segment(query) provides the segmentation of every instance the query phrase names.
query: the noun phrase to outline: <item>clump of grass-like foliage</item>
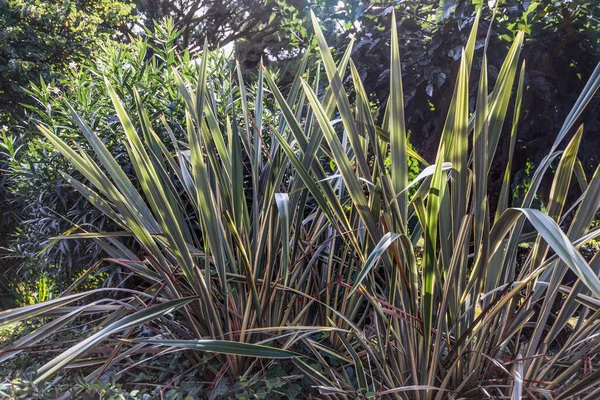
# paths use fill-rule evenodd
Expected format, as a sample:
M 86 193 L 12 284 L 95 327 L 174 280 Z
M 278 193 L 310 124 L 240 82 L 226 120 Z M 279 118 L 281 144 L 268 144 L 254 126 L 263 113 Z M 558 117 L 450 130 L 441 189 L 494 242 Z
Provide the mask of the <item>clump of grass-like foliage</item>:
M 422 399 L 465 398 L 598 398 L 600 373 L 596 361 L 600 323 L 600 255 L 586 262 L 577 249 L 597 237 L 599 230 L 590 228 L 600 204 L 600 169 L 587 178 L 576 156 L 584 128 L 578 128 L 564 149 L 558 150 L 600 84 L 600 68 L 596 69 L 558 134 L 549 154 L 538 166 L 522 204 L 509 208 L 511 162 L 519 118 L 525 65 L 519 61 L 524 32 L 518 33 L 493 86 L 490 90 L 484 55 L 474 111 L 469 109 L 469 85 L 474 55 L 477 20 L 463 52 L 453 97 L 435 161 L 430 166 L 407 146 L 397 32 L 391 32 L 390 97 L 381 126 L 376 125 L 360 77 L 349 56 L 350 48 L 336 65 L 315 20 L 321 59 L 329 85 L 323 93 L 317 93 L 320 72 L 309 69 L 306 58 L 285 98 L 267 69 L 260 70 L 255 93 L 248 94 L 239 69 L 228 98 L 215 97 L 205 50 L 195 82 L 184 81 L 174 69 L 172 73 L 186 105 L 185 118 L 175 126 L 147 113 L 139 96 L 134 96 L 140 117 L 132 121 L 109 81 L 106 85 L 125 134 L 124 141 L 140 187 L 134 185 L 92 129 L 73 111 L 72 116 L 88 141 L 84 144 L 64 142 L 47 126 L 39 125 L 42 134 L 86 177 L 86 184 L 67 176 L 68 182 L 121 228 L 117 233 L 75 233 L 67 237 L 89 237 L 104 248 L 110 261 L 136 277 L 137 288 L 108 287 L 79 293 L 72 290 L 57 299 L 0 313 L 1 325 L 36 317 L 54 318 L 1 353 L 1 361 L 15 355 L 23 347 L 35 345 L 80 316 L 94 313 L 97 325 L 93 333 L 37 369 L 35 382 L 43 381 L 86 356 L 85 367 L 94 366 L 84 379 L 95 380 L 109 368 L 123 371 L 136 357 L 182 351 L 203 368 L 204 380 L 257 377 L 284 359 L 304 374 L 324 396 L 339 398 L 373 397 Z M 513 95 L 515 105 L 510 139 L 510 157 L 496 212 L 489 209 L 487 180 Z M 550 199 L 542 211 L 529 208 L 542 178 L 557 159 Z M 522 242 L 534 243 L 526 260 L 516 269 L 517 249 Z M 421 174 L 409 183 L 408 157 L 420 160 Z M 354 95 L 352 104 L 342 80 L 349 68 Z M 562 285 L 562 278 L 569 269 L 578 277 L 573 285 Z M 275 114 L 263 119 L 266 99 L 276 104 Z M 135 238 L 136 251 L 121 245 L 120 236 Z M 565 207 L 567 192 L 581 193 L 576 203 Z M 169 131 L 171 140 L 162 141 L 153 128 Z M 96 350 L 109 340 L 112 352 L 99 354 Z M 142 325 L 151 328 L 138 336 Z

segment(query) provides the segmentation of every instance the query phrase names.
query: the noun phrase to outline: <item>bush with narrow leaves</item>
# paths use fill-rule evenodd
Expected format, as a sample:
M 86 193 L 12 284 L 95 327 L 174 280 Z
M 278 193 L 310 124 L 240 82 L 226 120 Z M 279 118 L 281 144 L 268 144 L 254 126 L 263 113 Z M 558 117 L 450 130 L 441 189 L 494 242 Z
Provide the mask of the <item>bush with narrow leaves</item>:
M 75 144 L 63 141 L 51 127 L 40 125 L 40 131 L 87 180 L 87 184 L 65 174 L 66 180 L 119 227 L 115 232 L 74 232 L 60 239 L 85 237 L 101 245 L 112 262 L 136 278 L 136 287 L 112 286 L 84 292 L 70 291 L 57 299 L 0 314 L 0 324 L 50 315 L 55 318 L 2 353 L 2 361 L 58 331 L 65 323 L 93 313 L 98 321 L 93 333 L 36 369 L 36 383 L 85 361 L 87 381 L 98 378 L 111 368 L 120 380 L 135 363 L 181 351 L 200 369 L 196 372 L 215 387 L 224 382 L 256 379 L 279 363 L 302 373 L 322 395 L 341 398 L 371 397 L 425 399 L 462 398 L 598 398 L 597 336 L 600 332 L 600 255 L 587 262 L 578 250 L 600 234 L 597 228 L 590 229 L 600 202 L 600 167 L 592 177 L 584 175 L 576 156 L 584 129 L 574 123 L 600 85 L 600 67 L 596 69 L 559 132 L 547 157 L 538 166 L 521 204 L 510 204 L 510 162 L 496 210 L 488 208 L 487 176 L 500 140 L 508 140 L 513 150 L 517 135 L 525 64 L 519 61 L 524 33 L 517 34 L 493 87 L 489 89 L 485 57 L 480 77 L 471 78 L 477 22 L 462 52 L 454 93 L 436 158 L 430 165 L 407 146 L 398 38 L 394 29 L 391 35 L 390 97 L 382 126 L 376 126 L 362 82 L 349 56 L 350 48 L 336 65 L 320 30 L 316 29 L 323 71 L 311 68 L 308 58 L 284 97 L 268 69 L 260 71 L 256 92 L 248 93 L 241 73 L 230 78 L 231 95 L 219 98 L 207 66 L 210 55 L 205 51 L 196 76 L 191 80 L 172 70 L 185 106 L 184 118 L 175 125 L 146 112 L 143 99 L 135 93 L 133 100 L 140 113 L 133 119 L 112 83 L 105 83 L 124 132 L 124 141 L 139 187 L 135 186 L 92 128 L 76 111 L 71 114 L 87 141 Z M 550 199 L 541 211 L 530 207 L 538 187 L 553 161 L 557 161 Z M 422 170 L 415 180 L 408 179 L 408 156 L 418 159 Z M 184 139 L 164 141 L 155 130 L 180 131 Z M 529 255 L 516 266 L 519 244 L 532 243 Z M 468 100 L 470 82 L 478 82 L 478 96 L 472 110 Z M 276 120 L 264 118 L 266 101 L 277 103 Z M 342 80 L 349 69 L 355 95 L 350 98 Z M 320 72 L 330 83 L 324 92 L 318 92 Z M 572 284 L 560 284 L 568 270 L 577 278 Z M 122 238 L 135 238 L 135 250 L 123 245 Z M 504 124 L 511 124 L 510 137 L 499 137 Z M 576 203 L 566 204 L 568 192 L 579 194 Z M 512 97 L 515 105 L 512 117 L 507 113 Z M 335 165 L 333 174 L 323 166 Z

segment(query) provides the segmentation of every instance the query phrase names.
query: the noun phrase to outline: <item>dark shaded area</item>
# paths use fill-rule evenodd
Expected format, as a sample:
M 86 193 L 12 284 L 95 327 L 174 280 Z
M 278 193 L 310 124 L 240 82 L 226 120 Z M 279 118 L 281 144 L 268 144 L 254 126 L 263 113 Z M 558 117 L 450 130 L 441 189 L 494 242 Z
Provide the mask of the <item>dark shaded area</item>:
M 565 9 L 560 9 L 560 22 L 527 36 L 521 58 L 526 60 L 525 87 L 520 121 L 517 134 L 512 183 L 515 201 L 522 195 L 517 188 L 523 179 L 529 179 L 524 173 L 527 162 L 535 164 L 547 154 L 563 123 L 600 58 L 600 54 L 592 36 L 581 26 L 583 22 L 578 20 Z M 430 162 L 434 161 L 447 112 L 452 96 L 462 48 L 466 43 L 474 17 L 449 19 L 428 32 L 413 19 L 399 19 L 397 28 L 400 36 L 407 127 L 410 131 L 410 140 L 420 154 Z M 389 42 L 387 36 L 366 29 L 359 37 L 354 50 L 353 59 L 360 71 L 366 88 L 384 106 L 389 94 Z M 575 125 L 574 131 L 582 123 L 586 126 L 579 156 L 589 178 L 597 165 L 600 140 L 599 99 L 594 99 Z M 510 132 L 513 107 L 511 102 L 488 183 L 492 213 L 496 206 L 508 157 Z M 488 71 L 491 91 L 510 43 L 503 39 L 512 34 L 503 24 L 493 24 L 488 49 Z M 485 18 L 480 25 L 470 85 L 471 93 L 471 109 L 473 109 L 481 65 L 481 57 L 490 20 Z M 546 175 L 539 192 L 541 200 L 545 201 L 549 194 L 552 178 Z M 570 132 L 561 144 L 566 145 L 574 132 Z

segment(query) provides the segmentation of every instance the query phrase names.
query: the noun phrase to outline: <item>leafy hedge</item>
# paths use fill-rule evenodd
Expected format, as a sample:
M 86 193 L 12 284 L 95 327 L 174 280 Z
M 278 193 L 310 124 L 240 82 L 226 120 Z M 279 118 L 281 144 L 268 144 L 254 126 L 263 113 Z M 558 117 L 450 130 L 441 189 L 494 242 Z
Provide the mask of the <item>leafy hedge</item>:
M 4 153 L 8 171 L 7 177 L 12 221 L 17 221 L 17 230 L 12 239 L 10 257 L 16 261 L 15 267 L 3 273 L 9 278 L 17 270 L 21 281 L 30 282 L 40 275 L 48 275 L 60 290 L 66 288 L 71 280 L 98 259 L 100 248 L 93 243 L 80 241 L 58 242 L 50 239 L 73 229 L 109 230 L 115 225 L 90 204 L 63 179 L 60 172 L 72 169 L 69 165 L 39 133 L 35 125 L 41 122 L 56 127 L 56 131 L 63 139 L 81 141 L 83 137 L 70 115 L 71 106 L 101 135 L 106 146 L 133 179 L 133 170 L 123 142 L 123 131 L 108 97 L 104 80 L 105 75 L 129 105 L 127 111 L 135 115 L 137 111 L 133 98 L 133 88 L 136 87 L 153 119 L 162 114 L 167 121 L 182 121 L 184 104 L 170 75 L 176 67 L 185 78 L 195 74 L 193 59 L 196 55 L 188 52 L 178 53 L 173 46 L 179 33 L 168 20 L 164 25 L 157 25 L 155 31 L 126 45 L 113 41 L 108 41 L 96 51 L 94 57 L 72 67 L 69 74 L 55 81 L 46 82 L 42 79 L 40 85 L 32 84 L 27 92 L 36 104 L 28 106 L 29 114 L 16 135 L 4 134 Z M 211 68 L 225 83 L 230 62 L 222 55 L 214 55 Z M 158 134 L 166 138 L 168 131 L 158 128 Z M 217 88 L 226 92 L 226 86 Z

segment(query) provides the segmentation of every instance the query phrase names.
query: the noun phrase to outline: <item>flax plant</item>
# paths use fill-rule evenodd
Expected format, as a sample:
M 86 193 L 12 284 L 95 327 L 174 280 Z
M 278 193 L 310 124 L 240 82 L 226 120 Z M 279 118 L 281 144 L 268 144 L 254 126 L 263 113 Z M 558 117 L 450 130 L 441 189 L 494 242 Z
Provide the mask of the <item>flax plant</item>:
M 389 99 L 381 127 L 377 125 L 357 69 L 350 58 L 351 44 L 337 64 L 313 16 L 323 70 L 311 69 L 306 57 L 285 96 L 267 68 L 260 69 L 255 93 L 248 93 L 239 66 L 228 99 L 216 99 L 207 65 L 209 53 L 205 51 L 194 83 L 183 79 L 175 70 L 172 76 L 186 104 L 185 119 L 176 126 L 150 118 L 136 95 L 140 118 L 132 121 L 108 80 L 107 88 L 125 133 L 125 142 L 140 187 L 133 185 L 93 130 L 73 110 L 72 114 L 91 150 L 62 141 L 47 125 L 38 129 L 87 178 L 87 183 L 64 177 L 122 229 L 113 233 L 76 233 L 62 239 L 87 237 L 102 246 L 112 262 L 131 272 L 142 282 L 137 289 L 111 288 L 65 295 L 56 300 L 0 313 L 1 324 L 47 316 L 55 318 L 2 353 L 2 359 L 15 355 L 21 347 L 35 345 L 68 322 L 88 313 L 105 314 L 95 333 L 37 369 L 39 382 L 88 354 L 95 367 L 86 379 L 97 377 L 110 366 L 126 367 L 129 355 L 183 350 L 198 361 L 206 351 L 215 354 L 205 372 L 212 379 L 258 375 L 277 362 L 293 363 L 324 397 L 422 399 L 469 398 L 598 398 L 600 373 L 596 360 L 600 330 L 600 255 L 587 262 L 577 250 L 600 234 L 592 224 L 600 204 L 600 169 L 586 177 L 576 155 L 585 129 L 574 124 L 600 85 L 600 67 L 594 71 L 546 156 L 538 165 L 522 204 L 509 204 L 511 162 L 521 109 L 525 64 L 519 57 L 525 34 L 517 33 L 492 89 L 489 85 L 485 53 L 478 79 L 472 79 L 479 14 L 463 52 L 436 158 L 430 165 L 407 145 L 398 36 L 392 16 Z M 510 140 L 510 155 L 497 208 L 489 208 L 487 178 L 500 140 Z M 155 334 L 145 338 L 128 334 L 119 343 L 119 353 L 109 357 L 95 356 L 95 347 L 152 320 Z M 534 196 L 553 163 L 557 163 L 550 197 L 543 211 L 531 208 Z M 419 160 L 422 171 L 413 181 L 408 180 L 408 156 Z M 517 265 L 517 248 L 522 243 L 533 243 L 525 263 Z M 135 237 L 140 250 L 134 252 L 120 244 L 119 236 Z M 469 109 L 470 82 L 478 81 L 475 110 Z M 154 133 L 157 125 L 171 133 L 167 144 Z M 568 269 L 578 278 L 572 285 L 562 284 Z M 276 104 L 274 118 L 266 118 L 265 103 Z M 321 72 L 329 83 L 325 91 L 318 91 Z M 217 101 L 227 101 L 226 111 L 217 113 Z M 567 203 L 568 192 L 580 195 L 574 203 Z M 510 125 L 510 137 L 501 137 L 505 123 Z M 342 83 L 349 73 L 351 86 Z M 175 131 L 187 139 L 177 141 Z

